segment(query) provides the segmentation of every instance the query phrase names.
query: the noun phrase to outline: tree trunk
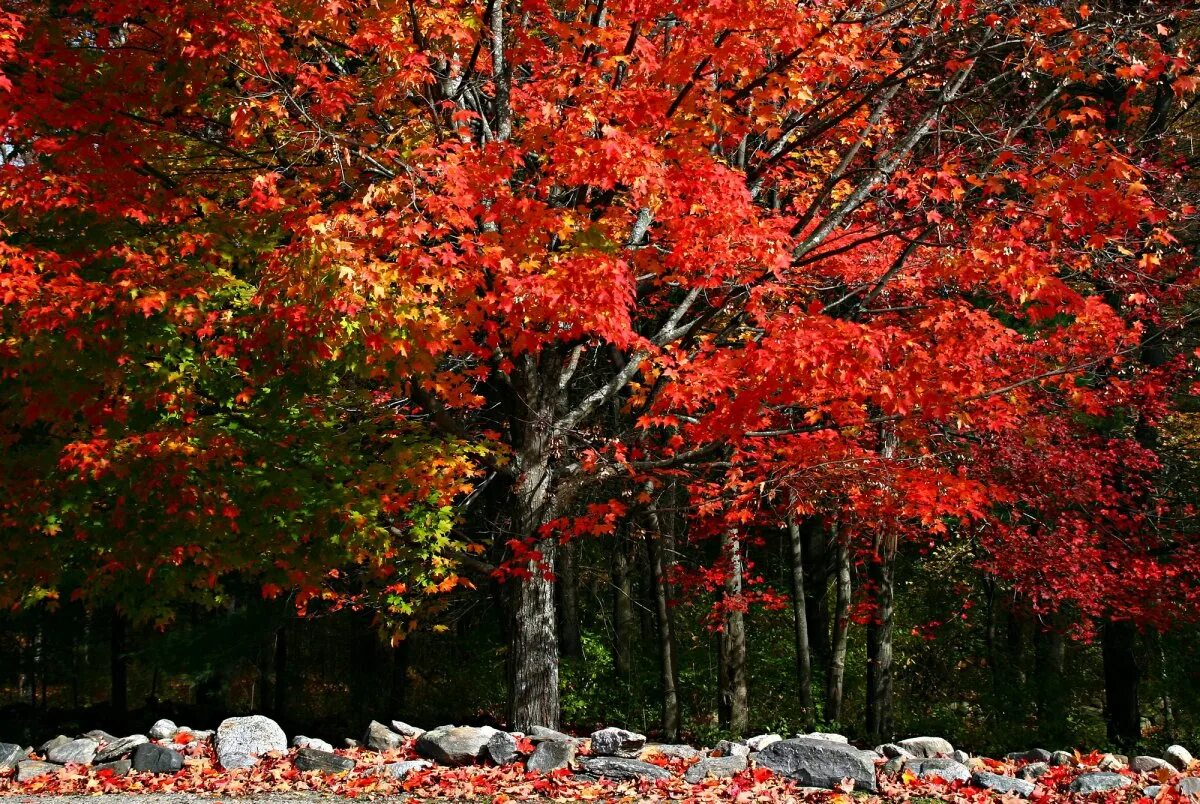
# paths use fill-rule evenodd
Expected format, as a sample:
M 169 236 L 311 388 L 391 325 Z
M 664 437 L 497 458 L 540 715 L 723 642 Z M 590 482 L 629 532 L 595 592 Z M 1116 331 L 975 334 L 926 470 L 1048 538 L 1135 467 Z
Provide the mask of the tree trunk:
M 866 730 L 870 740 L 877 743 L 889 739 L 891 730 L 894 603 L 894 563 L 897 541 L 896 533 L 890 531 L 880 539 L 876 555 L 870 566 L 871 595 L 874 611 L 867 630 L 868 649 L 867 670 Z
M 743 564 L 740 540 L 733 530 L 725 530 L 722 540 L 722 551 L 728 563 L 728 573 L 725 583 L 725 602 L 734 604 L 726 613 L 719 643 L 719 659 L 720 665 L 718 718 L 722 728 L 736 735 L 744 734 L 748 728 L 748 692 L 746 670 L 746 641 L 744 617 L 741 607 Z
M 274 649 L 274 680 L 272 710 L 277 719 L 284 717 L 286 713 L 287 695 L 288 644 L 286 627 L 282 626 L 276 630 Z
M 124 718 L 128 711 L 127 645 L 127 624 L 123 615 L 115 608 L 111 611 L 110 630 L 110 700 L 114 716 L 123 723 Z
M 1102 625 L 1102 646 L 1105 689 L 1105 712 L 1108 738 L 1116 747 L 1131 753 L 1140 741 L 1141 721 L 1139 698 L 1140 671 L 1136 654 L 1137 632 L 1133 623 L 1125 621 L 1118 622 L 1108 621 Z
M 679 736 L 680 716 L 677 689 L 677 672 L 675 653 L 674 627 L 669 603 L 670 589 L 668 581 L 674 545 L 672 535 L 663 529 L 663 523 L 652 506 L 649 517 L 652 532 L 647 535 L 647 545 L 653 583 L 659 647 L 662 708 L 662 727 L 664 739 L 675 742 Z
M 559 688 L 559 661 L 554 582 L 556 566 L 557 542 L 555 538 L 541 538 L 539 528 L 553 517 L 554 502 L 551 460 L 552 435 L 557 398 L 555 386 L 543 374 L 537 358 L 526 354 L 514 379 L 520 406 L 513 416 L 516 479 L 513 484 L 514 508 L 513 531 L 516 536 L 531 542 L 539 555 L 527 563 L 528 577 L 512 580 L 512 626 L 509 656 L 510 699 L 510 728 L 527 732 L 535 726 L 558 728 L 560 715 Z M 544 354 L 543 359 L 552 360 L 554 355 Z
M 814 716 L 812 690 L 812 660 L 809 635 L 805 589 L 803 540 L 800 526 L 795 519 L 794 513 L 789 511 L 787 518 L 787 526 L 791 549 L 792 588 L 795 647 L 796 655 L 799 714 L 805 728 L 811 728 Z
M 849 546 L 838 537 L 836 522 L 830 525 L 832 539 L 837 551 L 837 569 L 836 610 L 831 653 L 827 683 L 825 717 L 826 722 L 837 724 L 841 722 L 842 715 L 845 669 L 850 618 L 851 584 Z
M 580 545 L 576 540 L 571 540 L 559 546 L 558 553 L 559 562 L 558 587 L 560 610 L 559 639 L 562 657 L 570 659 L 583 659 L 583 654 L 578 597 L 579 590 L 576 564 Z
M 389 707 L 391 712 L 395 713 L 395 717 L 405 718 L 408 700 L 407 695 L 411 635 L 394 643 L 392 654 L 392 663 L 391 682 L 389 692 Z
M 613 558 L 614 635 L 613 648 L 614 669 L 618 680 L 627 681 L 630 677 L 632 668 L 634 612 L 632 603 L 633 593 L 632 575 L 630 565 L 630 543 L 625 527 L 617 528 Z

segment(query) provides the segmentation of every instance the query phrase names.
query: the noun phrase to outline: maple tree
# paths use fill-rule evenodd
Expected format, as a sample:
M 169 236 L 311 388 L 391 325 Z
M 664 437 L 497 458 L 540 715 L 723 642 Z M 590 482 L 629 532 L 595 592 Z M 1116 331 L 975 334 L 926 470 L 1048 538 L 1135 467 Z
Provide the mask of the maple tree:
M 77 590 L 132 602 L 149 594 L 133 580 L 179 576 L 179 594 L 208 596 L 224 574 L 249 573 L 265 590 L 336 601 L 381 588 L 391 615 L 408 618 L 422 593 L 463 585 L 452 562 L 503 578 L 509 616 L 512 727 L 560 722 L 555 586 L 559 552 L 576 537 L 607 537 L 634 516 L 655 523 L 665 493 L 687 492 L 688 529 L 678 537 L 702 588 L 719 598 L 723 718 L 735 732 L 747 726 L 744 611 L 764 601 L 745 550 L 765 529 L 810 520 L 836 524 L 848 551 L 871 566 L 869 732 L 889 732 L 892 563 L 905 542 L 947 540 L 982 526 L 998 572 L 1051 605 L 1079 602 L 1080 577 L 1096 579 L 1085 615 L 1141 617 L 1148 588 L 1194 609 L 1186 568 L 1196 549 L 1184 531 L 1149 534 L 1153 452 L 1123 432 L 1106 439 L 1085 418 L 1159 422 L 1188 367 L 1184 357 L 1155 367 L 1140 356 L 1179 329 L 1194 266 L 1180 239 L 1196 214 L 1174 142 L 1198 85 L 1188 11 L 1168 2 L 1117 4 L 776 2 L 372 2 L 15 0 L 2 15 L 0 111 L 6 126 L 0 283 L 4 303 L 5 533 L 26 549 L 5 551 L 0 574 L 35 581 L 36 596 Z M 1060 560 L 1010 560 L 1034 536 Z M 360 587 L 341 583 L 346 565 L 370 570 Z

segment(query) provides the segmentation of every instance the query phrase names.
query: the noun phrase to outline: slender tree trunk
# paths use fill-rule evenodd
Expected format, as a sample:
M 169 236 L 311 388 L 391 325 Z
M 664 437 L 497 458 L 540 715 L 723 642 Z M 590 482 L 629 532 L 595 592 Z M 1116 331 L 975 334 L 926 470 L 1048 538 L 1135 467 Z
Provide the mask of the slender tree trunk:
M 806 728 L 811 728 L 814 716 L 812 690 L 812 658 L 810 644 L 806 603 L 804 569 L 804 554 L 802 533 L 793 513 L 789 511 L 787 518 L 787 526 L 791 549 L 792 589 L 795 646 L 796 656 L 799 711 L 802 722 Z
M 559 638 L 562 657 L 570 659 L 583 659 L 583 654 L 578 597 L 579 589 L 576 563 L 580 546 L 576 540 L 571 540 L 559 546 L 558 553 L 559 562 L 558 587 L 560 610 Z
M 829 555 L 830 546 L 827 533 L 818 520 L 813 520 L 811 527 L 804 527 L 801 531 L 804 555 L 805 598 L 811 657 L 812 677 L 828 680 L 831 645 L 830 638 L 830 606 L 828 590 L 831 573 L 835 569 Z
M 282 718 L 286 715 L 287 696 L 288 644 L 286 627 L 282 626 L 276 630 L 274 649 L 274 680 L 272 710 L 276 718 Z
M 558 641 L 554 583 L 558 542 L 553 538 L 539 538 L 539 528 L 553 517 L 554 503 L 551 452 L 557 391 L 553 383 L 544 375 L 537 358 L 526 355 L 514 377 L 521 406 L 520 413 L 514 415 L 516 478 L 513 485 L 514 507 L 513 528 L 516 536 L 532 541 L 539 555 L 527 564 L 528 576 L 512 581 L 512 628 L 509 655 L 510 698 L 510 728 L 527 732 L 535 726 L 558 728 L 560 718 Z M 554 356 L 546 353 L 542 359 L 553 360 Z
M 730 569 L 725 584 L 725 596 L 727 601 L 738 601 L 726 615 L 719 642 L 721 668 L 718 713 L 720 726 L 734 734 L 744 734 L 748 728 L 748 691 L 746 669 L 746 640 L 744 614 L 740 609 L 740 600 L 742 593 L 742 578 L 744 570 L 740 540 L 734 530 L 725 530 L 722 540 L 722 550 Z
M 1126 751 L 1131 751 L 1136 748 L 1141 736 L 1141 718 L 1139 698 L 1139 684 L 1141 672 L 1136 656 L 1137 634 L 1134 624 L 1127 621 L 1116 622 L 1108 621 L 1102 627 L 1102 646 L 1105 689 L 1105 710 L 1108 738 L 1116 746 Z
M 114 716 L 122 722 L 128 711 L 127 646 L 127 624 L 123 615 L 114 608 L 111 613 L 110 626 L 110 700 Z
M 662 708 L 662 727 L 664 739 L 674 741 L 679 738 L 680 715 L 677 688 L 677 670 L 675 658 L 674 626 L 669 602 L 671 591 L 668 582 L 673 551 L 673 538 L 663 527 L 663 523 L 652 506 L 649 516 L 651 531 L 646 538 L 655 598 L 655 609 L 658 631 Z
M 830 525 L 832 539 L 837 553 L 836 610 L 826 696 L 825 720 L 831 723 L 840 723 L 842 718 L 844 682 L 850 618 L 851 582 L 849 546 L 838 537 L 836 522 Z
M 613 554 L 614 643 L 613 648 L 614 670 L 619 680 L 628 680 L 632 670 L 632 659 L 634 639 L 633 585 L 630 563 L 630 544 L 625 527 L 618 527 L 615 537 L 616 541 Z
M 894 601 L 894 567 L 897 539 L 895 532 L 888 532 L 882 537 L 870 569 L 874 610 L 868 629 L 866 728 L 869 739 L 874 742 L 882 742 L 890 737 L 892 708 Z

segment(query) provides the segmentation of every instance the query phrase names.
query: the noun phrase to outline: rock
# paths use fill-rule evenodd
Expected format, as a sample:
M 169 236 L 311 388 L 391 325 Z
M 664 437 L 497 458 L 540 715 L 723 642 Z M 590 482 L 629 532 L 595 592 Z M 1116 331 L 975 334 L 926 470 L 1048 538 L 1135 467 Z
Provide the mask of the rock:
M 600 756 L 611 756 L 629 758 L 635 758 L 645 744 L 646 739 L 644 735 L 614 727 L 610 727 L 591 733 L 591 750 L 593 754 Z
M 748 768 L 748 760 L 746 756 L 732 755 L 728 756 L 702 759 L 687 770 L 684 776 L 685 781 L 694 784 L 698 783 L 706 778 L 725 778 L 732 777 Z
M 133 754 L 132 761 L 132 770 L 160 774 L 169 774 L 179 772 L 183 766 L 183 758 L 181 754 L 163 746 L 152 743 L 146 743 L 137 747 Z
M 1051 758 L 1051 752 L 1044 749 L 1037 748 L 1022 752 L 1013 752 L 1006 755 L 1006 759 L 1010 761 L 1041 762 L 1048 762 Z
M 1096 766 L 1102 771 L 1110 771 L 1114 772 L 1124 769 L 1127 765 L 1127 761 L 1113 754 L 1109 753 L 1104 755 Z
M 286 753 L 288 747 L 286 735 L 276 722 L 264 716 L 252 715 L 253 716 L 226 718 L 218 727 L 215 738 L 215 748 L 218 760 L 223 768 L 230 769 L 252 767 L 262 755 L 274 752 Z
M 1075 757 L 1071 752 L 1063 751 L 1053 751 L 1048 764 L 1053 767 L 1066 766 L 1075 764 Z
M 291 743 L 293 747 L 300 748 L 308 748 L 327 753 L 332 753 L 334 750 L 332 745 L 323 740 L 302 735 L 298 735 L 293 738 Z
M 517 739 L 512 735 L 503 731 L 498 731 L 490 737 L 486 745 L 487 754 L 496 765 L 502 766 L 512 764 L 520 758 Z
M 819 787 L 833 789 L 844 778 L 852 778 L 856 789 L 876 792 L 877 788 L 873 754 L 861 751 L 848 745 L 826 740 L 803 738 L 795 738 L 771 744 L 756 755 L 756 763 L 783 776 L 797 781 L 806 786 Z
M 121 758 L 131 753 L 139 746 L 149 742 L 146 735 L 137 734 L 117 739 L 101 747 L 93 760 L 97 763 L 108 763 Z
M 976 771 L 971 776 L 971 780 L 974 785 L 999 793 L 1029 797 L 1035 789 L 1035 784 L 1029 781 L 984 771 Z
M 154 740 L 166 740 L 172 738 L 179 729 L 174 722 L 168 719 L 160 719 L 154 723 L 148 733 L 150 738 Z
M 658 766 L 635 759 L 605 755 L 585 758 L 582 762 L 584 771 L 598 777 L 620 780 L 655 779 L 668 779 L 673 775 L 667 770 Z
M 56 746 L 47 751 L 46 757 L 48 761 L 60 764 L 75 764 L 86 765 L 91 764 L 97 753 L 98 743 L 88 738 L 78 738 Z
M 746 740 L 746 744 L 749 748 L 751 752 L 757 752 L 774 743 L 783 740 L 780 735 L 772 733 L 752 737 Z M 809 739 L 824 739 L 822 738 L 810 738 Z
M 1165 760 L 1156 757 L 1141 755 L 1143 756 L 1135 756 L 1130 763 L 1130 767 L 1134 770 L 1141 773 L 1149 773 L 1161 769 L 1171 772 L 1175 771 L 1175 767 Z
M 893 743 L 889 743 L 879 746 L 875 749 L 877 753 L 888 758 L 910 758 L 915 756 L 912 752 L 903 747 Z
M 0 771 L 9 770 L 17 767 L 18 763 L 26 758 L 26 753 L 20 745 L 7 743 L 0 743 Z
M 898 745 L 911 753 L 914 757 L 923 758 L 933 758 L 941 756 L 949 756 L 953 751 L 953 746 L 946 740 L 942 738 L 922 736 L 924 737 L 914 737 L 899 741 Z
M 405 741 L 403 736 L 393 731 L 383 724 L 373 720 L 368 727 L 362 743 L 366 748 L 377 751 L 391 750 L 401 747 Z
M 1157 798 L 1162 789 L 1162 785 L 1152 785 L 1142 789 L 1142 796 L 1148 798 L 1153 799 Z
M 432 767 L 432 763 L 426 760 L 407 760 L 387 764 L 383 766 L 383 770 L 386 774 L 398 779 L 402 779 L 414 772 Z
M 49 751 L 70 742 L 72 739 L 63 735 L 59 735 L 40 745 L 37 752 L 44 756 L 48 755 Z
M 702 756 L 702 752 L 689 745 L 677 744 L 649 744 L 643 748 L 638 757 L 644 760 L 651 756 L 658 755 L 669 759 L 684 760 L 694 759 Z
M 951 759 L 965 765 L 970 762 L 971 758 L 967 752 L 957 749 L 951 754 Z
M 530 729 L 530 733 L 526 736 L 535 743 L 547 740 L 572 742 L 576 739 L 568 735 L 558 731 L 541 726 L 535 726 Z
M 526 764 L 526 770 L 544 773 L 569 766 L 575 759 L 575 743 L 571 740 L 560 740 L 544 739 L 537 743 L 535 750 Z
M 985 761 L 979 757 L 971 757 L 964 763 L 972 772 L 979 771 L 989 771 L 990 769 Z
M 880 772 L 885 774 L 892 775 L 900 773 L 903 769 L 908 758 L 902 756 L 898 756 L 890 759 L 880 768 Z
M 970 770 L 963 764 L 949 758 L 914 758 L 907 761 L 906 768 L 919 778 L 934 779 L 940 779 L 945 782 L 964 781 L 969 781 L 972 775 Z
M 116 761 L 100 763 L 93 766 L 94 773 L 98 775 L 107 773 L 107 775 L 114 777 L 123 777 L 128 775 L 132 768 L 132 762 L 128 759 L 121 759 Z
M 801 738 L 818 739 L 847 744 L 849 743 L 848 738 L 840 734 L 820 732 L 812 732 L 810 733 L 796 736 Z
M 737 742 L 726 740 L 722 740 L 717 743 L 714 749 L 715 756 L 741 756 L 745 757 L 749 756 L 750 750 L 749 746 L 743 742 Z
M 1200 796 L 1200 777 L 1186 777 L 1179 780 L 1176 786 L 1177 791 L 1182 795 L 1191 796 Z
M 396 720 L 391 721 L 392 730 L 403 737 L 413 739 L 417 738 L 423 734 L 425 730 L 411 725 L 402 721 Z
M 351 771 L 356 767 L 354 760 L 336 755 L 330 751 L 326 751 L 309 747 L 302 747 L 297 752 L 294 765 L 298 769 L 304 771 L 315 771 L 323 773 L 339 773 Z
M 18 763 L 16 777 L 16 782 L 23 782 L 44 776 L 57 773 L 63 767 L 56 764 L 32 760 L 25 760 Z
M 1179 745 L 1170 745 L 1164 753 L 1164 758 L 1177 769 L 1182 771 L 1187 769 L 1193 761 L 1193 757 L 1187 749 Z
M 1050 771 L 1049 764 L 1042 762 L 1028 763 L 1018 771 L 1018 776 L 1023 779 L 1028 780 L 1035 780 Z
M 110 743 L 115 742 L 118 738 L 101 729 L 94 729 L 79 736 L 81 737 L 91 739 L 99 743 Z
M 1129 786 L 1133 782 L 1130 778 L 1117 773 L 1107 772 L 1085 773 L 1077 778 L 1070 784 L 1069 790 L 1073 793 L 1087 794 L 1115 790 Z
M 467 765 L 487 757 L 487 745 L 498 730 L 491 727 L 448 726 L 446 725 L 427 731 L 418 738 L 415 746 L 417 753 L 440 764 L 454 766 Z
M 352 749 L 360 747 L 360 741 L 350 738 L 343 738 L 344 747 L 348 749 Z
M 204 741 L 212 739 L 215 734 L 214 730 L 198 730 L 182 729 L 180 730 L 191 734 L 194 741 Z

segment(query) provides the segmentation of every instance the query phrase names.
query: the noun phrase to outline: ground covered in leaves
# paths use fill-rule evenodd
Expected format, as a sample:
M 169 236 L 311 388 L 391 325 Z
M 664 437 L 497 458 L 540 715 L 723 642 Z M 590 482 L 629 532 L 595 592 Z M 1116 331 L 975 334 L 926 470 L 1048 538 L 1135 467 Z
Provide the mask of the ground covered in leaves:
M 420 801 L 630 801 L 837 802 L 841 804 L 945 801 L 962 803 L 996 801 L 1015 804 L 1023 799 L 998 795 L 960 782 L 952 783 L 916 778 L 910 773 L 879 776 L 880 792 L 876 796 L 854 791 L 849 781 L 839 790 L 819 790 L 802 787 L 763 768 L 753 767 L 729 779 L 709 779 L 696 785 L 685 782 L 681 775 L 694 760 L 675 760 L 653 755 L 650 760 L 675 772 L 672 778 L 658 781 L 622 782 L 584 778 L 562 769 L 548 774 L 528 773 L 520 763 L 503 767 L 482 765 L 454 768 L 437 766 L 394 780 L 382 770 L 387 763 L 416 758 L 411 746 L 379 753 L 358 748 L 341 750 L 336 753 L 356 760 L 355 770 L 333 775 L 299 770 L 294 766 L 295 750 L 265 757 L 256 767 L 238 770 L 220 769 L 208 741 L 187 746 L 184 769 L 174 774 L 130 773 L 127 777 L 82 766 L 67 766 L 55 774 L 18 783 L 11 771 L 0 777 L 0 796 L 92 796 L 102 794 L 148 794 L 146 804 L 184 802 L 194 793 L 213 798 L 251 796 L 271 801 L 318 801 L 328 796 L 359 798 L 399 797 Z M 1164 802 L 1187 801 L 1172 788 L 1179 778 L 1173 774 L 1140 774 L 1126 769 L 1132 784 L 1123 790 L 1086 796 L 1068 793 L 1068 784 L 1082 773 L 1095 770 L 1101 754 L 1078 756 L 1075 765 L 1057 767 L 1040 777 L 1030 800 L 1047 804 L 1059 801 L 1132 802 Z M 1011 775 L 1024 763 L 984 760 L 992 771 Z M 1152 784 L 1163 787 L 1154 800 L 1143 795 L 1141 791 Z

